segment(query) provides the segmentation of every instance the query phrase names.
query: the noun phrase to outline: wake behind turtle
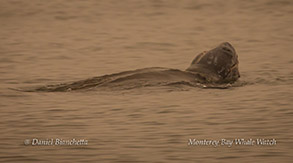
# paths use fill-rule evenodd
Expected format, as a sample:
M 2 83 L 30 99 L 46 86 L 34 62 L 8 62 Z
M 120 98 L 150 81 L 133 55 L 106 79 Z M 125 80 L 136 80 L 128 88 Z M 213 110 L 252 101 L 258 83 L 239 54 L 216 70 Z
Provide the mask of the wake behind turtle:
M 202 86 L 202 84 L 214 85 L 216 86 L 222 84 L 230 84 L 235 82 L 240 76 L 238 68 L 238 57 L 235 50 L 231 44 L 227 42 L 225 42 L 208 51 L 205 51 L 196 56 L 189 67 L 185 70 L 171 69 L 169 68 L 155 67 L 139 69 L 131 71 L 126 71 L 118 73 L 96 77 L 91 78 L 70 83 L 66 83 L 54 85 L 43 86 L 29 91 L 44 91 L 46 92 L 67 91 L 88 89 L 103 88 L 117 88 L 128 89 L 140 87 L 155 86 L 179 84 L 194 86 Z

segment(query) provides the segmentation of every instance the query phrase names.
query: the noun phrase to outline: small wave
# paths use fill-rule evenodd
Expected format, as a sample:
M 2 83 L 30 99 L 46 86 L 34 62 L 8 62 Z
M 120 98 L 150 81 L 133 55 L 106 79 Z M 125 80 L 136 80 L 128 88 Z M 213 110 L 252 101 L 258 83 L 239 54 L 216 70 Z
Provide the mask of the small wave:
M 252 84 L 252 83 L 245 81 L 237 81 L 233 83 L 217 84 L 214 83 L 214 84 L 197 83 L 195 83 L 182 81 L 178 82 L 176 82 L 165 84 L 168 86 L 177 86 L 181 85 L 181 86 L 185 85 L 183 86 L 188 86 L 193 87 L 205 89 L 227 89 L 235 87 L 241 87 Z

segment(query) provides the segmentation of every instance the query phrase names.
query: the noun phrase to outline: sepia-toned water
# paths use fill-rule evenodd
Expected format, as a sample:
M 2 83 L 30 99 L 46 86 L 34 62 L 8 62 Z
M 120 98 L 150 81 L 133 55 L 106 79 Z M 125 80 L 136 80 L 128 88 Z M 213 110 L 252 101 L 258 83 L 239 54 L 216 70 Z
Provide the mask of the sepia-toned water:
M 292 109 L 293 59 L 292 53 L 293 37 L 293 2 L 289 0 L 209 0 L 141 0 L 74 0 L 70 1 L 60 0 L 51 1 L 31 0 L 0 0 L 0 154 L 0 162 L 217 162 L 290 162 L 293 158 L 293 113 Z M 108 74 L 148 67 L 164 67 L 185 70 L 197 54 L 210 49 L 225 41 L 230 42 L 235 48 L 239 57 L 240 82 L 247 83 L 242 86 L 225 89 L 204 89 L 185 86 L 159 86 L 122 90 L 54 92 L 22 92 L 15 89 L 70 82 Z M 237 139 L 252 140 L 262 139 L 276 140 L 276 144 L 266 145 L 226 145 L 202 145 L 190 144 L 190 140 L 233 140 Z M 69 140 L 88 140 L 87 145 L 31 145 L 37 140 L 52 140 L 56 143 L 56 139 Z

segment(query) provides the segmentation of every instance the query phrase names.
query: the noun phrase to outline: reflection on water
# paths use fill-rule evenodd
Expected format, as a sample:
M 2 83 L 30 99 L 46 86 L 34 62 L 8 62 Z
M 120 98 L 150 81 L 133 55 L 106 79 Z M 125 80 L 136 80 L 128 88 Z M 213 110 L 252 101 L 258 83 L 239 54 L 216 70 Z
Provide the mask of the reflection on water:
M 1 131 L 0 142 L 0 162 L 62 161 L 129 162 L 233 162 L 238 161 L 289 162 L 292 158 L 292 82 L 293 76 L 292 69 L 293 57 L 290 55 L 293 35 L 291 19 L 293 3 L 289 0 L 277 1 L 272 0 L 246 1 L 194 1 L 190 0 L 178 1 L 173 0 L 163 1 L 102 0 L 70 1 L 28 1 L 15 0 L 0 2 L 0 73 L 0 102 L 1 110 L 0 127 Z M 224 41 L 230 41 L 235 47 L 239 56 L 241 76 L 240 80 L 241 86 L 228 89 L 204 89 L 182 86 L 137 88 L 139 89 L 108 91 L 45 92 L 19 92 L 11 89 L 75 81 L 101 75 L 148 67 L 166 67 L 185 70 L 198 52 L 211 48 Z M 247 140 L 252 139 L 276 139 L 277 145 L 257 146 L 188 146 L 188 140 L 194 138 L 200 140 L 214 140 L 242 138 Z M 35 139 L 43 140 L 50 139 L 77 140 L 84 139 L 88 140 L 88 145 L 78 146 L 24 146 L 25 139 Z

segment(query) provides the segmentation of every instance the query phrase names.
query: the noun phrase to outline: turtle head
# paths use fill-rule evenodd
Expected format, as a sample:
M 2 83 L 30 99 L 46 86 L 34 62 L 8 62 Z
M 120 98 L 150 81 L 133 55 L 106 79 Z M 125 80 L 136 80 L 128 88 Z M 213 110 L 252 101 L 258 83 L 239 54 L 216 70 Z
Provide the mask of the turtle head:
M 214 76 L 214 81 L 210 81 L 213 82 L 223 82 L 228 83 L 236 81 L 240 76 L 238 65 L 239 64 L 238 57 L 235 50 L 231 44 L 227 42 L 224 42 L 219 45 L 213 49 L 201 53 L 195 57 L 191 64 L 187 69 L 187 71 L 198 73 L 200 73 L 207 77 L 208 75 Z

